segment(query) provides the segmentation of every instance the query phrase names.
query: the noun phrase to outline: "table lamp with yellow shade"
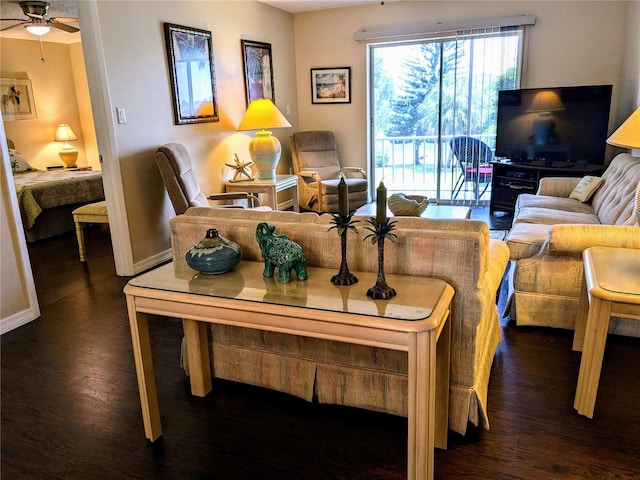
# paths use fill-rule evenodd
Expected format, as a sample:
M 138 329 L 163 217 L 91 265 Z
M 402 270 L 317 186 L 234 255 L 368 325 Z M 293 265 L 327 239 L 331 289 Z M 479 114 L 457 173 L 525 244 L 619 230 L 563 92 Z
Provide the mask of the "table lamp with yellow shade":
M 270 99 L 258 99 L 252 101 L 246 111 L 237 130 L 244 131 L 257 130 L 254 137 L 249 144 L 249 150 L 251 158 L 257 169 L 259 178 L 265 180 L 272 180 L 276 178 L 276 168 L 280 158 L 281 152 L 281 146 L 280 142 L 277 138 L 272 136 L 272 132 L 265 129 L 284 128 L 292 126 L 273 103 Z
M 630 116 L 607 140 L 608 144 L 624 148 L 635 149 L 640 149 L 640 108 L 637 108 Z M 639 181 L 636 190 L 634 210 L 638 220 L 639 225 L 640 223 L 640 183 Z
M 59 156 L 67 168 L 72 168 L 76 166 L 76 162 L 78 155 L 78 150 L 72 147 L 68 142 L 77 140 L 77 137 L 70 126 L 67 124 L 61 124 L 57 126 L 55 138 L 56 142 L 65 142 L 62 148 L 59 152 Z

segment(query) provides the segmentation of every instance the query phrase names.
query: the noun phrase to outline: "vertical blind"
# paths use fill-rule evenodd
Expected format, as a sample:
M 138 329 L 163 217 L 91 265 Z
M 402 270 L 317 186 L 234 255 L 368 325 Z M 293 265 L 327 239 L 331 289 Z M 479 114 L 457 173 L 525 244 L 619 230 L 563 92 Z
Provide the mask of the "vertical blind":
M 394 41 L 371 41 L 368 46 L 370 57 L 371 126 L 372 138 L 370 143 L 375 174 L 372 179 L 375 186 L 382 178 L 397 190 L 422 190 L 441 201 L 456 203 L 479 203 L 478 183 L 482 183 L 480 192 L 490 183 L 490 172 L 485 167 L 481 175 L 479 164 L 471 164 L 476 172 L 465 172 L 459 158 L 455 158 L 451 147 L 453 138 L 463 136 L 472 137 L 488 145 L 492 151 L 495 147 L 495 136 L 498 90 L 519 88 L 525 48 L 524 25 L 502 26 L 463 29 L 439 34 L 426 34 L 424 39 L 394 37 Z M 415 158 L 413 162 L 397 158 L 397 143 L 410 141 L 408 135 L 413 135 Z M 380 77 L 389 76 L 389 65 L 394 65 L 398 70 L 392 74 L 393 93 L 389 94 L 389 81 L 381 82 Z M 392 107 L 383 108 L 382 97 L 393 96 L 388 102 Z M 428 59 L 421 64 L 416 58 L 418 50 Z M 462 185 L 458 192 L 453 193 L 461 179 Z M 393 62 L 384 60 L 395 55 Z M 384 83 L 386 92 L 380 91 Z M 423 161 L 422 168 L 415 167 Z M 438 83 L 429 80 L 435 77 Z M 402 54 L 407 56 L 403 63 Z

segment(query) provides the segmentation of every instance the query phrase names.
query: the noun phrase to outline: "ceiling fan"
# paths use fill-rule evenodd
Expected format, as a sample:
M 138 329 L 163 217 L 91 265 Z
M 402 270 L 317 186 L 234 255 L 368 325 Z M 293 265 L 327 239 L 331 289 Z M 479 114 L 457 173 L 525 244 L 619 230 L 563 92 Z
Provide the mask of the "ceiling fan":
M 39 36 L 47 34 L 52 27 L 71 33 L 79 32 L 79 28 L 67 24 L 63 22 L 78 23 L 78 18 L 54 17 L 49 17 L 48 13 L 50 4 L 44 1 L 22 1 L 18 3 L 27 19 L 22 19 L 12 18 L 0 19 L 0 21 L 16 21 L 20 22 L 1 29 L 0 31 L 6 31 L 17 27 L 23 25 L 29 33 Z

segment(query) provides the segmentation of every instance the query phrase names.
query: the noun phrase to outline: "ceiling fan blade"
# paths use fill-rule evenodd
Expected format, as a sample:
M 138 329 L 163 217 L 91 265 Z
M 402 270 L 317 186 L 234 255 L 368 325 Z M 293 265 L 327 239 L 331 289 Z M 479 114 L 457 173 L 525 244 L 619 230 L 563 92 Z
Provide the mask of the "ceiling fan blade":
M 23 25 L 30 23 L 31 22 L 22 22 L 20 23 L 14 24 L 0 29 L 0 31 L 6 31 L 17 27 Z
M 53 21 L 65 23 L 78 23 L 79 19 L 78 18 L 68 17 L 52 17 L 51 16 L 50 21 L 54 22 Z
M 40 20 L 44 20 L 44 15 L 35 14 L 33 13 L 29 13 L 25 12 L 25 15 L 31 18 L 40 19 Z
M 52 19 L 49 23 L 52 27 L 63 30 L 69 33 L 74 33 L 79 31 L 79 28 L 63 23 L 53 20 Z

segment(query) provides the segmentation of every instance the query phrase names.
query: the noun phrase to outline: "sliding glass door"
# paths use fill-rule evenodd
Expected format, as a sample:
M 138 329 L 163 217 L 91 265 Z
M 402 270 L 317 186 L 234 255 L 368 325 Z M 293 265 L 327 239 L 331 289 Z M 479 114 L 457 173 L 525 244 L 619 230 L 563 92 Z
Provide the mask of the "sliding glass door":
M 502 28 L 462 31 L 425 40 L 374 44 L 369 44 L 370 86 L 370 142 L 372 187 L 382 180 L 390 191 L 427 195 L 441 203 L 478 204 L 489 200 L 491 173 L 490 162 L 495 143 L 497 93 L 499 89 L 518 88 L 522 53 L 522 28 Z

